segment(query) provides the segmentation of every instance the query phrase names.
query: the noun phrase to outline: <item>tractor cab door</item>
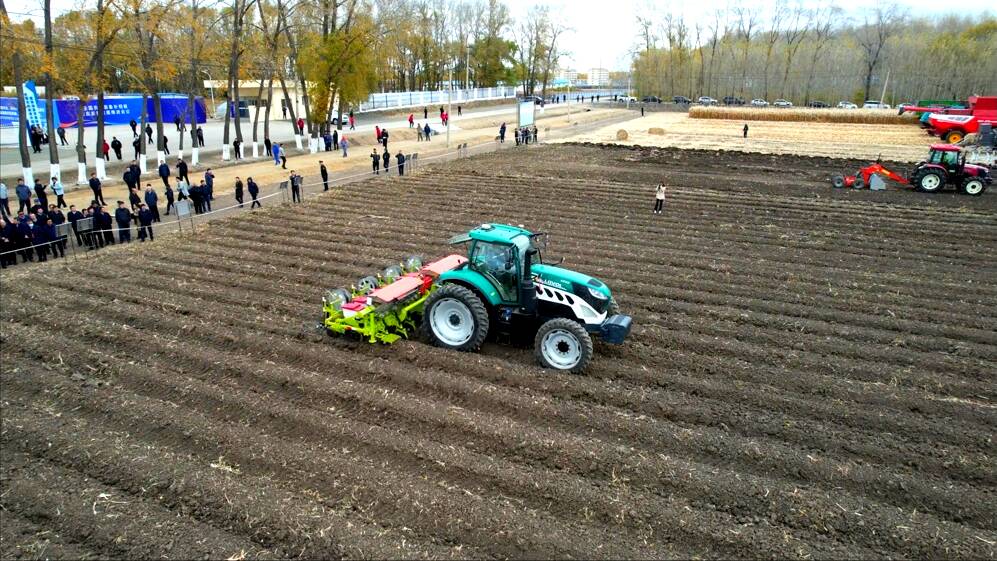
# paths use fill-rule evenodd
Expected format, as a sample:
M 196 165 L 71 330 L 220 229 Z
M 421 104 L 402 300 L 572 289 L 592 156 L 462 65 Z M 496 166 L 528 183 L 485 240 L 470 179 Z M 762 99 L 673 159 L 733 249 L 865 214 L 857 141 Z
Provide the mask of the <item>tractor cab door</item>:
M 951 173 L 957 173 L 960 171 L 959 152 L 950 151 L 942 152 L 942 165 Z
M 497 289 L 502 300 L 507 303 L 517 303 L 519 298 L 520 261 L 516 246 L 507 244 L 501 244 L 479 241 L 475 241 L 470 251 L 470 268 L 478 272 L 488 279 Z

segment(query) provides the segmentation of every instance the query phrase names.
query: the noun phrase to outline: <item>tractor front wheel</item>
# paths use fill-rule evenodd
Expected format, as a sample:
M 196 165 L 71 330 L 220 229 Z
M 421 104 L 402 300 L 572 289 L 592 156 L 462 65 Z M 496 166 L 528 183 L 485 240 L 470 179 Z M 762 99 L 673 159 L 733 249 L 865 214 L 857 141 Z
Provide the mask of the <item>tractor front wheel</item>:
M 854 181 L 852 185 L 853 189 L 862 190 L 865 186 L 865 182 L 864 178 L 861 173 L 857 173 Z
M 945 179 L 940 171 L 933 169 L 923 169 L 916 174 L 912 183 L 921 191 L 929 193 L 936 193 L 942 190 L 945 184 Z
M 839 189 L 845 187 L 845 178 L 841 175 L 834 175 L 831 180 L 832 186 Z
M 535 355 L 541 367 L 578 373 L 584 370 L 591 360 L 593 353 L 593 346 L 591 338 L 588 333 L 580 324 L 573 320 L 564 318 L 556 318 L 545 322 L 537 332 L 535 339 Z
M 480 298 L 471 290 L 463 286 L 455 284 L 444 284 L 432 292 L 425 302 L 423 317 L 423 329 L 432 343 L 437 346 L 460 351 L 475 351 L 479 349 L 487 336 L 489 328 L 489 319 L 488 312 Z
M 976 177 L 968 177 L 962 181 L 961 188 L 962 192 L 968 195 L 975 196 L 979 196 L 985 191 L 986 187 L 982 180 Z

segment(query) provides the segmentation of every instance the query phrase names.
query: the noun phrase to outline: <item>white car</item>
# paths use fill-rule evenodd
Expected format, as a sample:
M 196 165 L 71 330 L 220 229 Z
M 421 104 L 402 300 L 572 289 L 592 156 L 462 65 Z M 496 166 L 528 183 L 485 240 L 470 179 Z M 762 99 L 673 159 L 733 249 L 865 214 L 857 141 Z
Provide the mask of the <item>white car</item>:
M 758 107 L 766 107 L 770 104 L 765 100 L 761 99 L 754 99 L 750 101 L 751 106 Z
M 864 109 L 890 109 L 892 108 L 889 104 L 883 103 L 873 100 L 867 100 L 862 107 Z
M 702 96 L 698 98 L 697 102 L 702 105 L 717 105 L 719 102 L 714 98 L 707 96 Z
M 630 96 L 622 96 L 617 99 L 621 103 L 636 103 L 637 101 L 636 97 Z
M 777 99 L 772 105 L 776 107 L 792 107 L 793 105 L 790 101 L 783 99 Z
M 850 102 L 845 101 L 841 101 L 837 104 L 837 108 L 844 109 L 856 109 L 859 107 L 855 104 Z

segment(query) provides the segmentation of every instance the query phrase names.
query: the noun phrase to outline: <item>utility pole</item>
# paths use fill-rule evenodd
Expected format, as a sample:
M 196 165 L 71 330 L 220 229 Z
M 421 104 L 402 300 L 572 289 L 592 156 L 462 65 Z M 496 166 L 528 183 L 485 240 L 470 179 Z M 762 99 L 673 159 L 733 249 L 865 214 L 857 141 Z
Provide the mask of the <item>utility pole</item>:
M 446 122 L 447 138 L 447 146 L 448 150 L 451 146 L 450 142 L 450 131 L 449 120 L 452 107 L 453 81 L 453 66 L 452 62 L 449 66 L 449 78 L 448 99 L 447 118 Z
M 568 78 L 567 93 L 567 105 L 568 123 L 569 128 L 571 124 L 571 83 L 572 81 L 570 77 L 570 72 L 567 73 Z
M 887 75 L 884 84 L 881 95 L 880 102 L 880 107 L 882 107 L 885 98 L 885 94 L 887 87 L 889 83 L 891 69 L 888 69 Z
M 470 90 L 469 73 L 469 61 L 470 57 L 469 42 L 467 36 L 465 39 L 466 56 L 465 67 L 466 72 L 465 81 L 465 90 Z

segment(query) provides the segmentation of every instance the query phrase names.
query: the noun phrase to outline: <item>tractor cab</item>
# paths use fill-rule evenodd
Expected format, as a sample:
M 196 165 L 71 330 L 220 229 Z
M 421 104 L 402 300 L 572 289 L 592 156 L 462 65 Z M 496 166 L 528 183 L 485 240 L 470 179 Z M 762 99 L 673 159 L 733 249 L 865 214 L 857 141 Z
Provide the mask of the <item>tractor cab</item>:
M 940 165 L 951 173 L 957 171 L 964 162 L 960 158 L 961 151 L 959 147 L 951 144 L 935 144 L 930 147 L 929 155 L 926 163 Z

